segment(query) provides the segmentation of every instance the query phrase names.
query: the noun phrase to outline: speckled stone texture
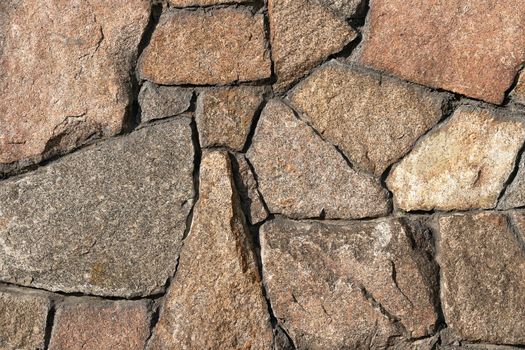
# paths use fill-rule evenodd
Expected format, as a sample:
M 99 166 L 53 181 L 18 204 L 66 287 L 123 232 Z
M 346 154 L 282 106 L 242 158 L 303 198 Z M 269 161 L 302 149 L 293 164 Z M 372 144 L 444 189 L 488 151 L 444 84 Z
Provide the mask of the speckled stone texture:
M 436 298 L 437 268 L 429 258 L 431 247 L 421 227 L 403 220 L 393 219 L 368 222 L 339 222 L 335 223 L 314 221 L 298 222 L 279 218 L 263 225 L 261 229 L 261 251 L 265 280 L 275 314 L 300 349 L 347 349 L 368 348 L 379 349 L 388 344 L 391 337 L 420 337 L 430 334 L 437 320 L 437 314 L 434 305 Z
M 166 298 L 155 332 L 148 346 L 148 350 L 181 349 L 271 349 L 273 339 L 267 305 L 262 293 L 262 288 L 253 247 L 232 178 L 230 159 L 226 153 L 218 152 L 205 152 L 202 160 L 200 176 L 200 195 L 194 212 L 192 225 L 181 255 L 178 269 Z
M 523 5 L 522 0 L 465 2 L 461 0 L 433 0 L 414 2 L 402 0 L 373 0 L 371 6 L 367 29 L 364 35 L 364 44 L 359 61 L 376 69 L 386 71 L 417 83 L 453 91 L 474 98 L 497 104 L 503 102 L 505 94 L 511 85 L 520 66 L 525 60 L 525 11 L 520 11 Z
M 130 72 L 135 63 L 139 42 L 148 21 L 150 4 L 148 0 L 114 0 L 109 7 L 104 0 L 79 1 L 55 0 L 2 0 L 0 6 L 0 96 L 0 171 L 5 164 L 21 160 L 35 161 L 68 151 L 90 138 L 114 135 L 122 129 L 132 101 Z
M 84 293 L 111 296 L 138 296 L 161 292 L 167 279 L 174 272 L 186 221 L 194 194 L 192 177 L 193 167 L 193 149 L 189 119 L 181 118 L 170 123 L 166 123 L 139 130 L 127 136 L 114 139 L 77 152 L 25 176 L 0 182 L 0 280 L 55 291 Z
M 86 349 L 109 350 L 143 350 L 149 334 L 151 313 L 148 301 L 102 301 L 97 299 L 89 300 L 68 301 L 58 307 L 54 320 L 55 325 L 52 331 L 49 350 L 82 350 Z
M 138 96 L 138 100 L 141 110 L 141 122 L 149 122 L 153 120 L 171 117 L 178 115 L 186 111 L 190 108 L 191 102 L 193 95 L 193 89 L 189 88 L 185 88 L 164 86 L 158 86 L 149 82 L 144 82 Z
M 504 115 L 485 109 L 462 107 L 455 111 L 451 118 L 425 136 L 404 159 L 394 166 L 387 180 L 388 188 L 393 192 L 395 204 L 402 210 L 463 210 L 479 208 L 494 208 L 504 185 L 515 165 L 518 153 L 525 139 L 525 126 L 522 119 L 511 115 Z
M 274 85 L 274 90 L 280 92 L 284 91 L 297 80 L 329 56 L 340 51 L 350 42 L 356 38 L 356 32 L 341 18 L 337 16 L 324 6 L 309 0 L 268 0 L 268 8 L 272 50 L 272 54 L 277 81 Z
M 269 102 L 263 111 L 247 156 L 253 166 L 258 177 L 259 189 L 271 213 L 278 213 L 297 218 L 313 218 L 323 216 L 327 218 L 360 218 L 384 215 L 389 211 L 387 194 L 378 181 L 370 176 L 356 171 L 349 167 L 345 160 L 333 146 L 324 141 L 304 122 L 298 119 L 290 108 L 280 100 L 274 99 Z
M 525 220 L 525 212 L 497 213 L 458 214 L 439 218 L 438 262 L 441 268 L 441 297 L 445 318 L 447 325 L 464 339 L 479 342 L 499 344 L 521 344 L 525 343 L 525 270 L 525 252 L 523 242 L 523 231 Z
M 45 336 L 48 314 L 51 304 L 49 298 L 43 293 L 39 293 L 32 291 L 24 291 L 13 288 L 8 288 L 0 286 L 0 349 L 5 350 L 23 350 L 44 349 Z
M 141 77 L 156 83 L 165 85 L 186 84 L 202 85 L 211 84 L 224 84 L 239 81 L 247 81 L 264 79 L 270 77 L 270 55 L 266 43 L 262 15 L 253 15 L 247 10 L 228 8 L 206 11 L 176 11 L 164 14 L 139 62 L 139 72 Z
M 443 96 L 404 82 L 375 74 L 353 66 L 348 66 L 333 60 L 318 69 L 292 91 L 289 97 L 293 105 L 303 112 L 304 116 L 319 133 L 342 150 L 354 165 L 379 177 L 387 167 L 409 151 L 419 137 L 438 122 L 442 115 L 442 110 L 445 100 Z

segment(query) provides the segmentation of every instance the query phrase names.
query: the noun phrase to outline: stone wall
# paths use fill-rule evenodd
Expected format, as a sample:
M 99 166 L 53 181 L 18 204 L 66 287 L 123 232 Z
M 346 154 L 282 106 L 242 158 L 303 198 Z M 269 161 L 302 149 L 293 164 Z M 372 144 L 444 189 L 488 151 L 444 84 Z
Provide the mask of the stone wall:
M 525 348 L 525 78 L 519 78 L 525 59 L 525 10 L 522 1 L 398 0 L 196 0 L 0 0 L 0 328 L 0 350 L 59 350 L 286 349 L 500 350 Z

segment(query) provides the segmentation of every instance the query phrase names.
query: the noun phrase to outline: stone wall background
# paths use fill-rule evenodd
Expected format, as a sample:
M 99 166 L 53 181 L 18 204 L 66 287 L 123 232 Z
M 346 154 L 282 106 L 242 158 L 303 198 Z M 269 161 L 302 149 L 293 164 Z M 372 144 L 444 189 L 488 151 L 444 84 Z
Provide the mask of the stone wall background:
M 250 1 L 236 0 L 113 0 L 4 0 L 0 2 L 0 314 L 0 349 L 149 349 L 448 349 L 504 350 L 525 348 L 525 85 L 520 77 L 525 59 L 525 10 L 521 1 L 287 0 Z

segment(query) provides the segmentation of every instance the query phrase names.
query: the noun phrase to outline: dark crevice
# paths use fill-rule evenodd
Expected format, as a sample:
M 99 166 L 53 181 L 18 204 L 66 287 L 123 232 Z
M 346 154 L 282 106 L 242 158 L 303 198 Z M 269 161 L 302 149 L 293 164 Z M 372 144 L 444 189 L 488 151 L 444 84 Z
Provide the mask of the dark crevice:
M 511 95 L 514 90 L 518 84 L 521 75 L 524 71 L 525 66 L 525 62 L 524 62 L 519 65 L 517 72 L 511 84 L 504 94 L 504 100 L 502 104 L 502 105 L 506 106 L 510 103 L 512 99 Z
M 159 321 L 160 317 L 161 306 L 159 302 L 164 300 L 164 298 L 155 301 L 150 305 L 151 309 L 151 317 L 149 327 L 150 331 L 148 337 L 145 342 L 146 347 L 147 345 L 152 337 L 153 337 L 155 328 Z
M 46 325 L 44 339 L 44 349 L 48 349 L 50 344 L 53 326 L 54 326 L 54 322 L 56 311 L 56 307 L 55 302 L 54 300 L 50 300 L 50 306 L 47 317 L 46 321 Z
M 515 241 L 523 255 L 525 256 L 525 238 L 521 230 L 519 230 L 514 221 L 511 215 L 508 214 L 506 215 L 507 225 Z
M 256 129 L 263 111 L 265 107 L 268 102 L 268 95 L 265 95 L 264 98 L 262 102 L 258 107 L 255 113 L 251 123 L 249 132 L 246 139 L 245 143 L 241 152 L 245 153 L 248 151 L 252 144 Z

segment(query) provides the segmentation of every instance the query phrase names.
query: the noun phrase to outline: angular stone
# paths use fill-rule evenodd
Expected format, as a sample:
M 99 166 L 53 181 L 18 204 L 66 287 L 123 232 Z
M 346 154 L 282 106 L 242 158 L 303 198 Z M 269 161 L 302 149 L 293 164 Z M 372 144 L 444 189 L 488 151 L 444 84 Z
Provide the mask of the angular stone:
M 55 315 L 49 350 L 82 350 L 86 349 L 109 350 L 143 350 L 150 331 L 150 322 L 151 315 L 148 301 L 122 301 L 83 300 L 72 302 L 67 302 L 58 308 Z
M 55 291 L 126 297 L 146 295 L 162 291 L 166 280 L 175 270 L 180 244 L 186 225 L 186 220 L 194 193 L 192 177 L 193 167 L 193 149 L 189 119 L 181 118 L 170 123 L 165 123 L 138 130 L 127 136 L 113 139 L 74 153 L 22 177 L 9 179 L 0 183 L 0 280 Z
M 138 98 L 141 109 L 141 122 L 148 122 L 156 119 L 160 119 L 178 115 L 188 110 L 191 104 L 191 100 L 193 95 L 193 89 L 177 87 L 163 86 L 158 86 L 152 83 L 146 81 L 142 86 Z
M 241 151 L 244 146 L 251 127 L 253 117 L 263 102 L 263 98 L 264 88 L 252 86 L 239 86 L 241 87 L 221 88 L 202 90 L 199 94 L 196 111 L 196 118 L 201 146 L 205 147 L 216 146 L 228 147 L 234 150 Z
M 425 136 L 403 160 L 396 165 L 387 180 L 388 188 L 394 193 L 394 200 L 398 207 L 404 210 L 464 210 L 476 208 L 493 208 L 496 204 L 505 182 L 513 169 L 519 149 L 521 148 L 525 138 L 525 125 L 519 118 L 501 117 L 488 110 L 465 107 L 461 107 L 455 111 L 450 119 Z
M 328 140 L 339 147 L 352 162 L 361 168 L 380 176 L 387 167 L 409 151 L 417 139 L 438 122 L 442 115 L 442 108 L 445 102 L 443 96 L 415 86 L 404 83 L 398 80 L 370 73 L 356 67 L 348 66 L 332 60 L 317 70 L 293 90 L 290 96 L 291 102 L 303 112 L 312 126 Z
M 485 212 L 483 213 L 445 216 L 439 219 L 439 227 L 440 237 L 438 243 L 439 249 L 438 259 L 441 269 L 441 299 L 447 325 L 465 340 L 498 344 L 525 344 L 525 266 L 525 248 L 522 233 L 512 228 L 511 223 L 504 214 L 496 212 Z M 525 223 L 525 212 L 518 212 L 512 215 L 515 221 Z
M 361 0 L 312 0 L 315 2 L 328 8 L 337 14 L 343 17 L 348 18 L 356 18 L 360 17 L 363 13 L 365 6 L 365 1 Z
M 180 8 L 185 7 L 208 6 L 238 3 L 246 3 L 252 1 L 250 0 L 169 0 L 169 2 L 173 7 Z
M 270 77 L 271 73 L 271 63 L 266 45 L 263 19 L 263 15 L 252 15 L 249 11 L 231 8 L 225 8 L 206 11 L 201 10 L 193 11 L 180 11 L 168 12 L 162 16 L 149 44 L 145 49 L 139 61 L 139 71 L 141 77 L 159 84 L 171 85 L 184 84 L 204 85 L 209 84 L 224 84 L 240 81 L 258 80 Z
M 135 63 L 139 41 L 148 22 L 150 4 L 149 0 L 119 0 L 112 2 L 110 7 L 105 0 L 80 1 L 74 2 L 64 0 L 2 0 L 0 5 L 0 96 L 0 168 L 9 169 L 6 164 L 21 160 L 36 162 L 55 154 L 66 152 L 92 137 L 113 135 L 121 131 L 132 100 L 130 72 Z
M 525 207 L 525 158 L 522 154 L 519 164 L 519 168 L 513 180 L 506 188 L 504 194 L 499 203 L 498 206 L 499 209 L 508 209 L 521 207 Z
M 260 191 L 271 213 L 277 213 L 296 218 L 311 218 L 325 216 L 329 218 L 356 218 L 373 217 L 387 214 L 390 209 L 386 192 L 381 186 L 378 180 L 350 168 L 344 159 L 333 146 L 323 141 L 307 124 L 296 117 L 291 109 L 279 100 L 271 100 L 263 110 L 250 148 L 247 155 L 257 177 Z
M 148 350 L 181 349 L 270 349 L 273 339 L 266 302 L 262 293 L 262 287 L 252 243 L 246 228 L 243 215 L 234 187 L 229 158 L 226 153 L 213 152 L 204 154 L 200 171 L 200 195 L 194 212 L 192 226 L 182 252 L 177 272 L 168 294 L 152 338 L 148 346 Z
M 514 101 L 521 104 L 525 104 L 525 71 L 522 70 L 517 83 L 511 94 L 512 97 Z
M 359 60 L 365 64 L 421 84 L 449 90 L 493 103 L 503 103 L 505 94 L 513 82 L 520 65 L 525 61 L 525 11 L 516 11 L 523 6 L 522 0 L 466 2 L 462 0 L 437 0 L 421 1 L 416 3 L 403 0 L 379 0 L 371 3 L 368 26 Z
M 401 219 L 390 219 L 374 221 L 347 222 L 295 221 L 278 218 L 263 225 L 261 229 L 261 252 L 265 281 L 275 315 L 299 349 L 383 349 L 392 337 L 423 337 L 432 331 L 437 320 L 435 304 L 437 297 L 437 267 L 432 263 L 430 243 L 420 226 Z
M 236 182 L 240 197 L 246 207 L 244 209 L 247 217 L 251 224 L 256 224 L 264 220 L 269 216 L 262 198 L 258 190 L 257 182 L 247 160 L 244 155 L 238 154 L 240 155 L 236 155 L 236 165 L 239 176 Z
M 23 350 L 44 349 L 45 335 L 47 319 L 50 306 L 50 300 L 43 294 L 39 293 L 22 291 L 17 289 L 3 287 L 0 291 L 0 349 L 5 350 L 13 350 L 18 349 Z
M 306 0 L 268 0 L 268 10 L 273 60 L 278 81 L 274 85 L 274 90 L 283 92 L 298 79 L 306 74 L 310 70 L 329 56 L 340 51 L 350 42 L 356 38 L 357 34 L 347 23 L 322 5 Z

